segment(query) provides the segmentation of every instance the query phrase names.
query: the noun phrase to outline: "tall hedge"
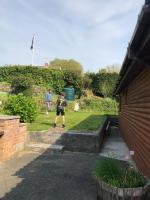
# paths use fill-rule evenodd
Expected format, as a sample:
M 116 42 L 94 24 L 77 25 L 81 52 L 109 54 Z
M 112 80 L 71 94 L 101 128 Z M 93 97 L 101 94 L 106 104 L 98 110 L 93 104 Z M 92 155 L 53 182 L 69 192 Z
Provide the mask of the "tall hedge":
M 26 66 L 6 66 L 4 67 L 0 67 L 0 82 L 7 81 L 5 82 L 12 83 L 12 82 L 13 79 L 19 76 L 23 76 L 30 77 L 34 82 L 34 84 L 39 85 L 43 85 L 47 87 L 48 88 L 52 88 L 54 89 L 56 93 L 62 92 L 65 86 L 71 85 L 75 87 L 76 92 L 80 92 L 81 90 L 81 80 L 78 74 L 71 72 L 66 70 L 66 71 L 57 70 L 53 69 L 36 67 Z
M 105 97 L 112 97 L 114 88 L 115 88 L 116 82 L 118 78 L 118 73 L 115 72 L 111 73 L 99 72 L 94 75 L 93 74 L 92 84 L 92 88 L 95 95 Z

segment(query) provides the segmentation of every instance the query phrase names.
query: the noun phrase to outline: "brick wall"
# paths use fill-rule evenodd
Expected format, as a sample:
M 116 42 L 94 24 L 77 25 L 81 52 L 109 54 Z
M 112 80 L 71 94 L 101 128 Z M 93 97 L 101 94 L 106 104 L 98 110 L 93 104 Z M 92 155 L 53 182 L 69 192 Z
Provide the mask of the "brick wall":
M 0 161 L 4 161 L 8 159 L 18 152 L 24 149 L 26 138 L 27 133 L 26 126 L 25 124 L 20 123 L 19 117 L 13 116 L 0 116 Z

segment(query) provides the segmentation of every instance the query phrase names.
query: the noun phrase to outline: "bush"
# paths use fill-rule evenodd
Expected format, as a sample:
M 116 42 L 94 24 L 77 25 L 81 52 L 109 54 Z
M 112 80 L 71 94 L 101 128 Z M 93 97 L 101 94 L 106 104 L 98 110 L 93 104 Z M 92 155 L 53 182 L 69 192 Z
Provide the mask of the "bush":
M 3 92 L 0 92 L 0 114 L 3 114 L 4 112 L 4 105 L 8 98 L 8 94 Z
M 98 74 L 93 75 L 92 83 L 92 87 L 94 94 L 99 96 L 106 97 L 112 97 L 113 91 L 116 84 L 116 82 L 118 78 L 118 73 L 114 72 L 112 73 L 108 73 L 101 71 L 97 73 Z
M 105 159 L 97 162 L 97 163 L 93 172 L 94 178 L 99 181 L 103 181 L 112 186 L 120 188 L 130 188 L 141 187 L 145 186 L 146 182 L 147 182 L 145 178 L 140 174 L 140 172 L 133 168 L 129 167 L 123 167 L 120 162 L 115 160 L 111 158 L 109 159 Z
M 24 95 L 29 96 L 33 95 L 32 94 L 32 87 L 34 82 L 33 81 L 30 77 L 27 77 L 20 75 L 17 77 L 13 78 L 11 85 L 12 93 L 16 94 L 20 93 L 24 93 Z
M 57 94 L 58 94 L 63 91 L 65 86 L 72 85 L 77 93 L 81 93 L 82 86 L 81 76 L 80 74 L 69 71 L 65 70 L 65 71 L 57 69 L 59 70 L 57 70 L 48 68 L 44 68 L 27 66 L 7 66 L 3 67 L 0 67 L 0 82 L 7 81 L 5 82 L 11 83 L 14 78 L 19 77 L 25 77 L 25 78 L 29 77 L 33 81 L 35 85 L 40 86 L 42 85 L 43 86 L 47 88 L 53 88 L 54 92 Z
M 13 95 L 9 96 L 8 100 L 5 102 L 4 109 L 5 113 L 11 115 L 19 115 L 20 117 L 20 121 L 23 122 L 31 122 L 35 120 L 37 113 L 37 107 L 34 99 L 30 97 L 23 96 L 23 94 L 19 94 L 17 95 Z
M 74 101 L 67 101 L 67 107 L 64 109 L 67 111 L 74 111 L 74 107 L 75 103 Z
M 11 88 L 10 84 L 6 82 L 0 82 L 0 92 L 10 92 Z
M 108 114 L 117 114 L 118 110 L 117 111 L 118 106 L 116 101 L 112 99 L 108 98 L 101 98 L 93 96 L 94 97 L 87 97 L 81 98 L 80 103 L 80 109 L 90 111 L 97 111 L 102 112 Z

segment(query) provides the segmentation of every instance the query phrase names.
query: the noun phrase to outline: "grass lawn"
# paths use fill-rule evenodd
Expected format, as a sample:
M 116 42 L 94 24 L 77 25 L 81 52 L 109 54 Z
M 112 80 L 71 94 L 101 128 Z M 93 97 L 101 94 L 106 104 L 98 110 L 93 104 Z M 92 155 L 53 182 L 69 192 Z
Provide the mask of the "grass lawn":
M 8 97 L 8 93 L 4 92 L 0 92 L 0 101 L 8 100 L 7 99 Z
M 66 126 L 65 130 L 72 130 L 85 131 L 94 131 L 98 129 L 102 124 L 105 118 L 105 115 L 98 113 L 94 112 L 88 113 L 90 112 L 66 112 Z M 53 126 L 55 116 L 55 112 L 52 112 L 47 115 L 45 114 L 39 114 L 39 115 L 35 121 L 35 122 L 32 123 L 28 125 L 28 130 L 31 131 L 38 131 L 47 130 Z M 61 126 L 61 117 L 58 122 L 58 126 L 62 127 Z

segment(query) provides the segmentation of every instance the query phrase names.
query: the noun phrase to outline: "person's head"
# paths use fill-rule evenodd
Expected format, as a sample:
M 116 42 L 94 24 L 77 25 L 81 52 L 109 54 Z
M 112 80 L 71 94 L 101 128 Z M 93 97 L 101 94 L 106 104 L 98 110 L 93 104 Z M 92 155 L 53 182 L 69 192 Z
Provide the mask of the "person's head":
M 65 98 L 65 94 L 63 93 L 62 93 L 59 95 L 61 96 L 59 97 L 64 99 Z
M 51 93 L 51 89 L 49 89 L 48 92 Z

